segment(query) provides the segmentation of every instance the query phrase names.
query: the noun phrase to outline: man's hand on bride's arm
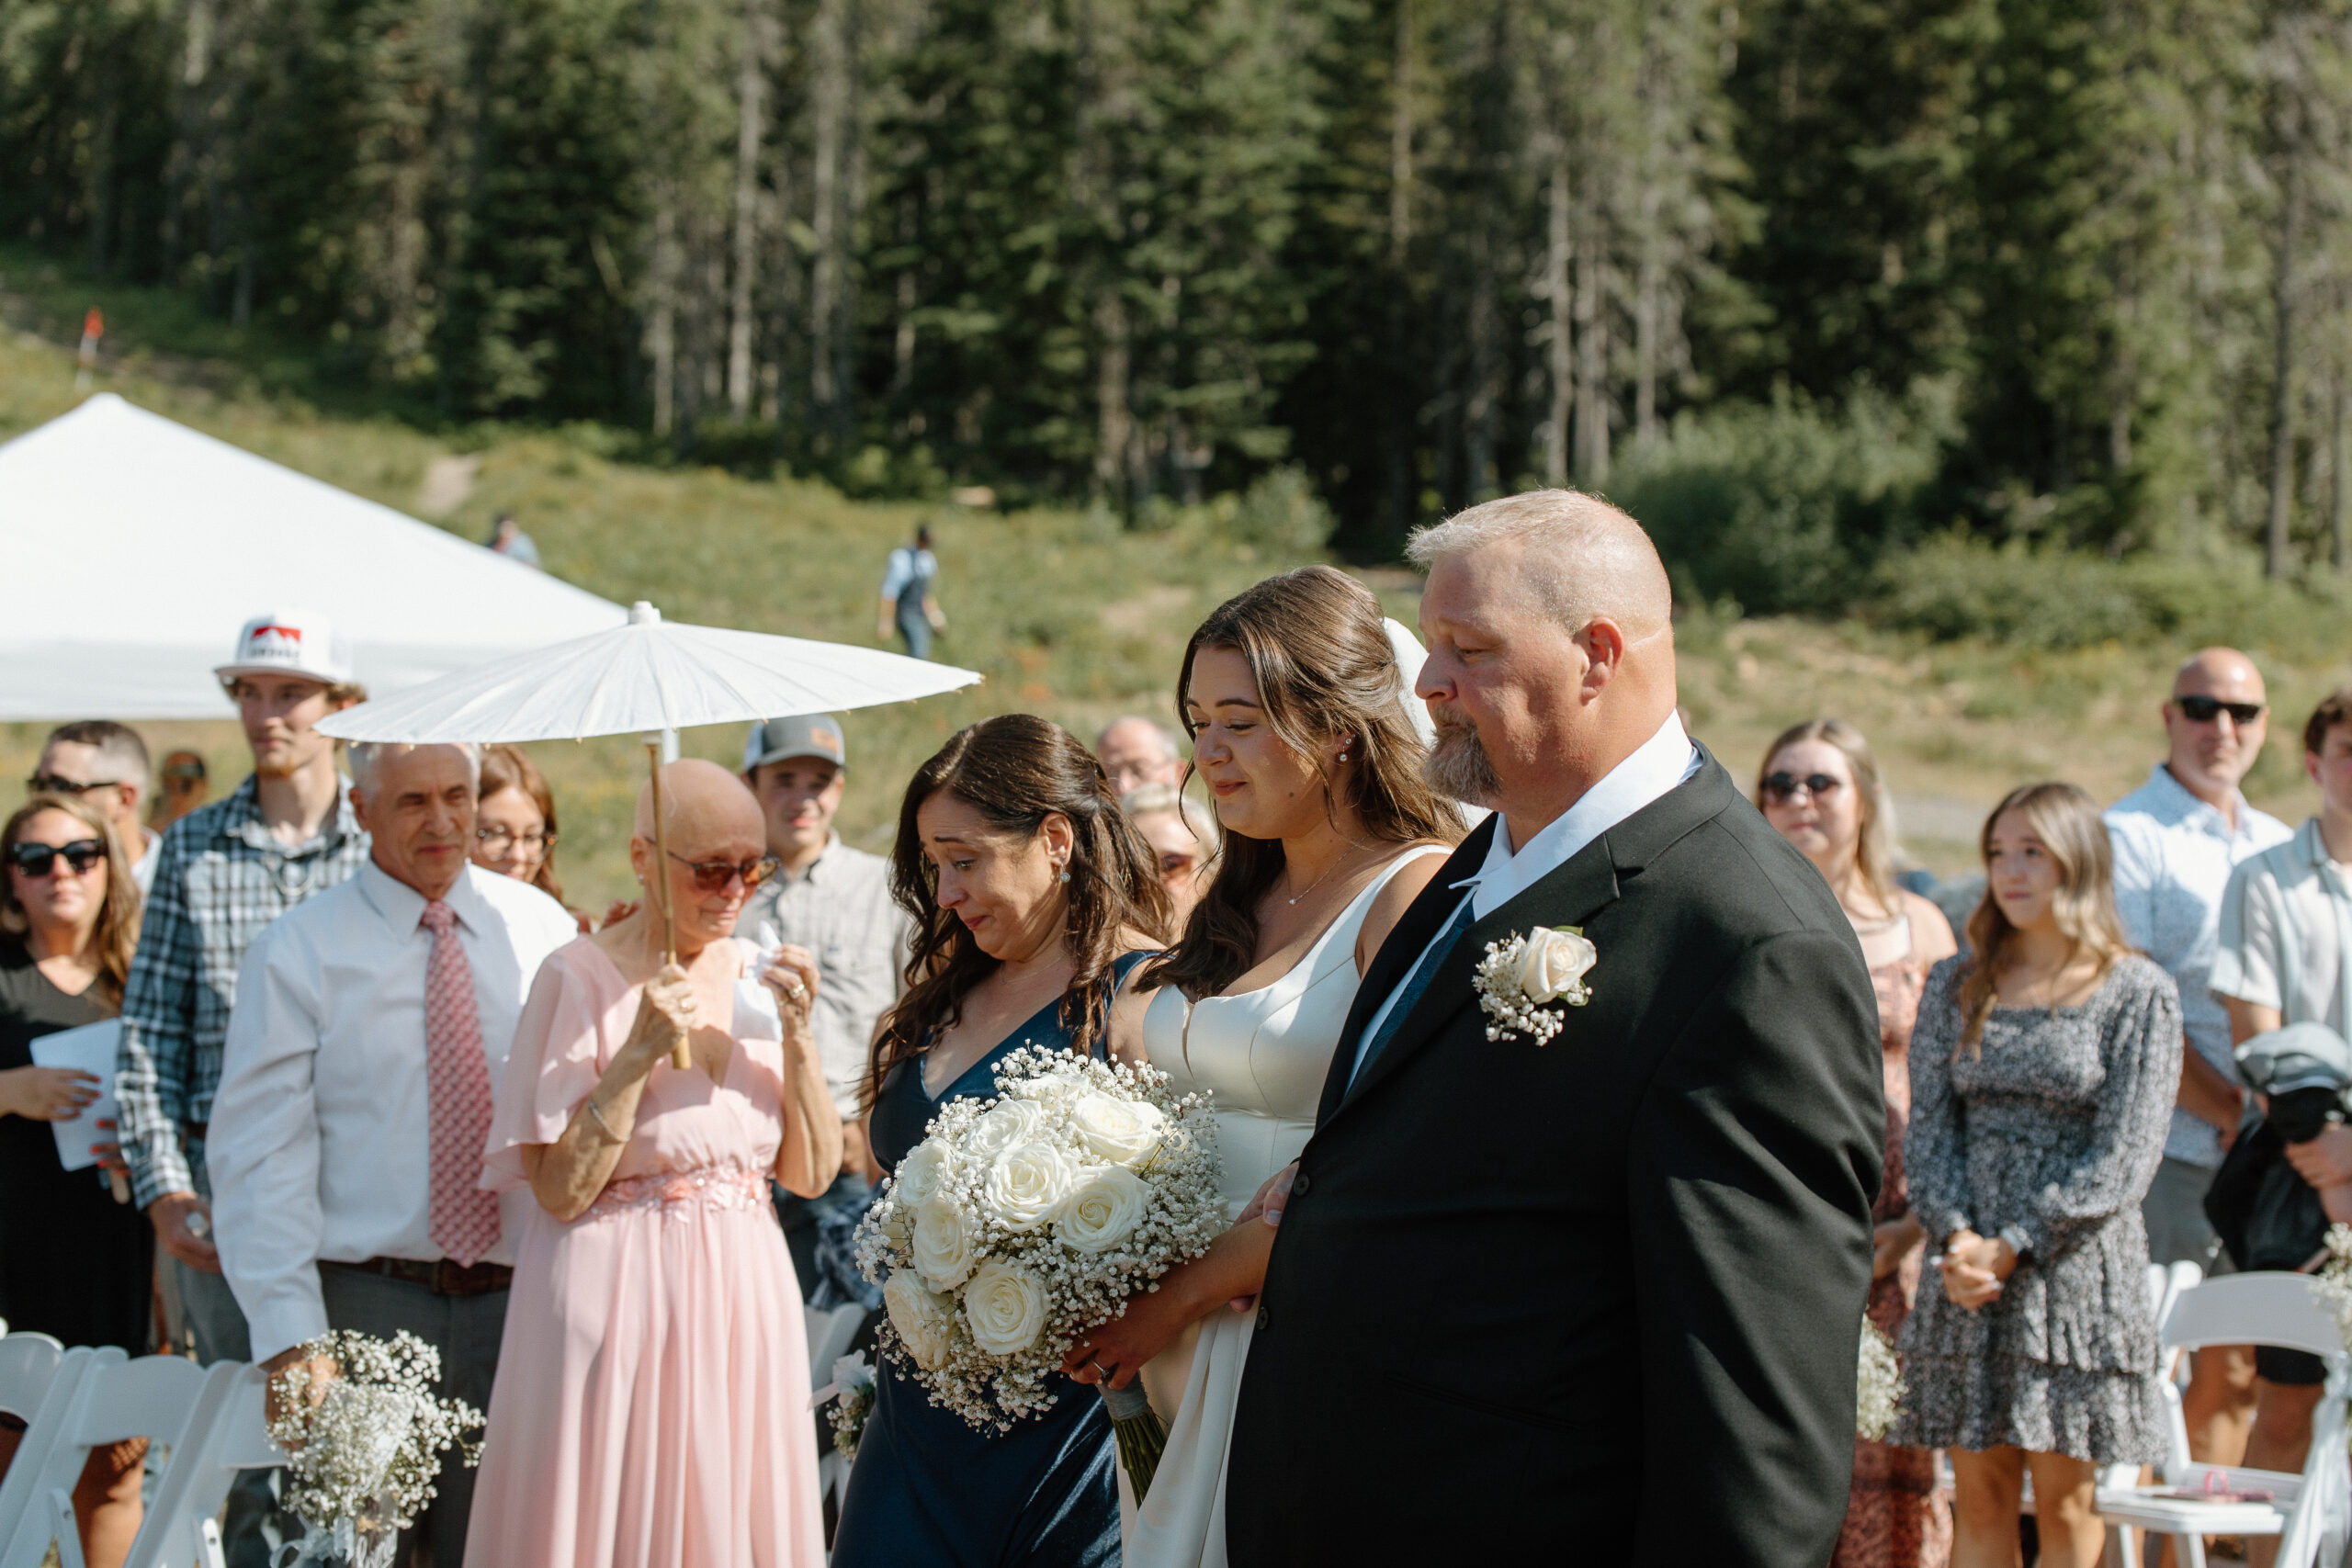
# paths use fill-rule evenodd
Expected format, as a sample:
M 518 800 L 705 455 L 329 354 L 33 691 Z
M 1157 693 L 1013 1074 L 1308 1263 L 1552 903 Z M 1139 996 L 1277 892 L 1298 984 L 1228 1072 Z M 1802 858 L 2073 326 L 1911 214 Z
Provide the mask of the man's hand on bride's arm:
M 1236 1222 L 1237 1227 L 1261 1217 L 1267 1226 L 1279 1226 L 1294 1182 L 1298 1172 L 1298 1161 L 1294 1161 L 1278 1171 L 1263 1184 Z

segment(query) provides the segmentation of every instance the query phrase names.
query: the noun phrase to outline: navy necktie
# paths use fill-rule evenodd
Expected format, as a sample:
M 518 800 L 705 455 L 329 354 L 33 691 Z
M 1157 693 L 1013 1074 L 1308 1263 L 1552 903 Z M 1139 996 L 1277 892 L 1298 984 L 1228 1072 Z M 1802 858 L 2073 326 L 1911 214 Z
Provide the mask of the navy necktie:
M 1423 951 L 1376 1032 L 1363 1044 L 1350 1085 L 1359 1079 L 1383 1050 L 1391 1043 L 1434 978 L 1444 959 L 1470 920 L 1475 893 L 1465 893 L 1455 911 Z

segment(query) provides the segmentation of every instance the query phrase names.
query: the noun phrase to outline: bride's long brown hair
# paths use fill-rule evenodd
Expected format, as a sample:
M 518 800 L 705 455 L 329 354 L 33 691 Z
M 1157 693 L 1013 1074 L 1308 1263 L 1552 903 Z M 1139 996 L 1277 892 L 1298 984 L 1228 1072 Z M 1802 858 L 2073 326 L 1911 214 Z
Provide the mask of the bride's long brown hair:
M 1459 841 L 1464 829 L 1456 811 L 1423 778 L 1426 751 L 1403 706 L 1414 671 L 1399 672 L 1377 598 L 1361 581 L 1319 564 L 1266 579 L 1227 602 L 1206 618 L 1188 643 L 1175 688 L 1179 718 L 1193 730 L 1186 704 L 1194 660 L 1202 649 L 1231 649 L 1242 653 L 1272 732 L 1298 755 L 1311 760 L 1333 737 L 1348 737 L 1353 760 L 1335 773 L 1321 770 L 1326 812 L 1336 819 L 1341 803 L 1353 811 L 1373 841 L 1396 845 Z M 1221 992 L 1251 967 L 1256 958 L 1259 906 L 1282 874 L 1286 862 L 1279 840 L 1255 840 L 1227 829 L 1214 862 L 1214 875 L 1173 950 L 1150 963 L 1138 983 L 1145 987 L 1173 984 L 1194 998 Z

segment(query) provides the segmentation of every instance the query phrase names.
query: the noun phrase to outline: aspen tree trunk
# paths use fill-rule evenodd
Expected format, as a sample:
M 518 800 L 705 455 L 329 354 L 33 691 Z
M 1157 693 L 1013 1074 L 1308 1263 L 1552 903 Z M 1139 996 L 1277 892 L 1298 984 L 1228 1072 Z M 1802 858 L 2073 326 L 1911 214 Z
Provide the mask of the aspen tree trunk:
M 1132 490 L 1128 470 L 1133 465 L 1131 450 L 1135 436 L 1128 400 L 1131 353 L 1129 322 L 1125 302 L 1114 292 L 1106 292 L 1095 306 L 1094 321 L 1099 345 L 1097 390 L 1098 431 L 1093 479 L 1099 495 L 1119 496 L 1123 485 Z
M 1391 373 L 1388 395 L 1390 429 L 1385 457 L 1388 534 L 1401 544 L 1416 509 L 1415 414 L 1409 389 L 1416 383 L 1410 360 L 1410 299 L 1407 282 L 1413 229 L 1415 49 L 1415 0 L 1396 0 L 1392 79 L 1388 233 L 1390 278 L 1385 310 Z
M 1549 183 L 1545 288 L 1551 311 L 1547 360 L 1551 395 L 1545 428 L 1545 483 L 1555 488 L 1566 486 L 1570 469 L 1568 444 L 1575 391 L 1572 354 L 1575 337 L 1569 275 L 1572 257 L 1570 236 L 1570 187 L 1565 145 L 1555 146 Z
M 2278 249 L 2274 274 L 2275 354 L 2271 407 L 2268 505 L 2265 536 L 2265 576 L 2275 579 L 2286 575 L 2293 474 L 2292 389 L 2295 344 L 2295 259 L 2300 245 L 2304 199 L 2304 123 L 2300 106 L 2290 103 Z
M 813 254 L 808 303 L 811 412 L 816 422 L 831 424 L 838 395 L 834 341 L 842 288 L 841 189 L 849 96 L 845 53 L 847 0 L 820 0 L 812 41 L 814 59 L 812 98 L 815 134 L 811 172 Z
M 734 190 L 732 268 L 726 394 L 730 412 L 738 420 L 749 415 L 753 388 L 753 298 L 757 261 L 758 162 L 763 130 L 763 69 L 765 51 L 765 22 L 763 0 L 745 0 L 737 91 L 739 118 Z
M 648 320 L 647 348 L 652 362 L 653 432 L 658 436 L 668 438 L 675 428 L 675 389 L 677 360 L 676 302 L 678 261 L 675 242 L 676 220 L 673 193 L 665 186 L 660 194 L 655 214 L 652 264 L 650 269 L 651 308 Z
M 1611 451 L 1606 388 L 1608 367 L 1604 252 L 1600 211 L 1595 180 L 1589 171 L 1580 184 L 1577 232 L 1574 237 L 1577 282 L 1575 307 L 1577 333 L 1577 467 L 1579 481 L 1588 487 L 1607 483 Z

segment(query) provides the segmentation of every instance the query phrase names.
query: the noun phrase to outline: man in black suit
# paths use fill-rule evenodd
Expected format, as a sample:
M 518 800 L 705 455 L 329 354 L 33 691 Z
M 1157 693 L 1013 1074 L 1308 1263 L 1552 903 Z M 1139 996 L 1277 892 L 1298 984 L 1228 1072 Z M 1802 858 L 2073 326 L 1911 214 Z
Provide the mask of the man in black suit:
M 1376 954 L 1338 1045 L 1311 1143 L 1261 1201 L 1282 1205 L 1227 1461 L 1228 1548 L 1235 1568 L 1337 1564 L 1577 1562 L 1821 1568 L 1847 1506 L 1854 1434 L 1857 1360 L 1884 1127 L 1874 993 L 1850 926 L 1815 870 L 1770 829 L 1678 720 L 1668 583 L 1646 535 L 1600 500 L 1554 490 L 1489 502 L 1416 536 L 1412 556 L 1430 570 L 1419 616 L 1430 656 L 1416 685 L 1440 727 L 1430 774 L 1448 792 L 1492 807 Z M 1597 948 L 1585 1005 L 1547 1004 L 1558 1032 L 1507 1028 L 1483 1010 L 1473 981 L 1490 942 L 1573 925 Z

